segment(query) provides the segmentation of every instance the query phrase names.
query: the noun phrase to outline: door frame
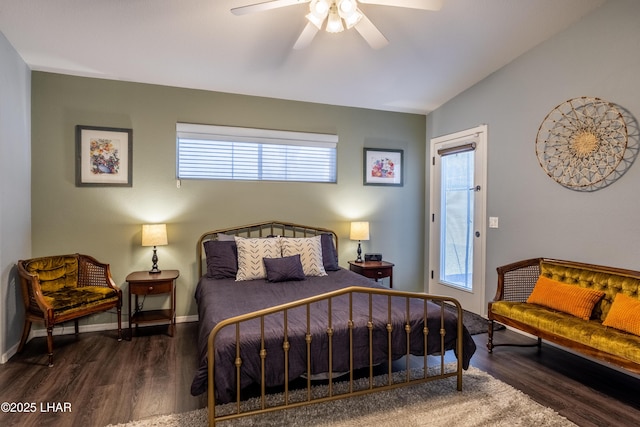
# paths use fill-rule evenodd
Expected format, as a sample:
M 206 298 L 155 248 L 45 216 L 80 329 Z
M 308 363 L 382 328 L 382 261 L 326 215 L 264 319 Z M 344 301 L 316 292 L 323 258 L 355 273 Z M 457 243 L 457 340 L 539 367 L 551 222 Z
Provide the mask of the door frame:
M 474 224 L 475 230 L 480 232 L 479 251 L 474 250 L 474 276 L 473 291 L 474 301 L 469 310 L 485 316 L 487 312 L 486 295 L 486 252 L 487 222 L 487 157 L 488 125 L 481 125 L 473 128 L 437 137 L 431 138 L 427 152 L 426 163 L 430 169 L 428 187 L 430 194 L 428 204 L 426 208 L 428 225 L 427 230 L 426 243 L 428 250 L 425 257 L 426 264 L 424 289 L 425 293 L 431 293 L 439 275 L 434 273 L 439 270 L 439 261 L 440 230 L 434 230 L 434 218 L 435 212 L 440 210 L 440 200 L 435 200 L 435 192 L 432 187 L 436 181 L 435 172 L 435 156 L 438 156 L 434 145 L 449 142 L 462 141 L 471 137 L 477 137 L 475 164 L 475 185 L 480 186 L 479 197 L 474 207 L 477 220 Z M 456 298 L 468 296 L 471 292 L 451 287 L 449 296 Z

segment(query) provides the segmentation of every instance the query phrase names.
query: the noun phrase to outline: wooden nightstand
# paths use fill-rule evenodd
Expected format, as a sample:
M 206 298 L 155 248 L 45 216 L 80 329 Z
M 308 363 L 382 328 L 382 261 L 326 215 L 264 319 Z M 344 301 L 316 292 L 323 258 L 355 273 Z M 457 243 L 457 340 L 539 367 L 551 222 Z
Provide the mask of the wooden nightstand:
M 147 271 L 138 271 L 130 274 L 125 278 L 129 285 L 129 335 L 132 336 L 132 325 L 135 324 L 137 329 L 139 324 L 169 322 L 169 335 L 173 336 L 175 324 L 176 290 L 175 281 L 179 276 L 179 270 L 164 270 L 160 273 L 151 274 Z M 140 296 L 157 295 L 170 294 L 171 304 L 169 309 L 139 311 L 138 298 Z M 132 295 L 135 295 L 135 304 L 132 308 Z
M 390 283 L 390 288 L 393 288 L 393 270 L 394 264 L 386 261 L 362 261 L 364 262 L 349 261 L 350 270 L 366 277 L 376 280 L 389 277 Z

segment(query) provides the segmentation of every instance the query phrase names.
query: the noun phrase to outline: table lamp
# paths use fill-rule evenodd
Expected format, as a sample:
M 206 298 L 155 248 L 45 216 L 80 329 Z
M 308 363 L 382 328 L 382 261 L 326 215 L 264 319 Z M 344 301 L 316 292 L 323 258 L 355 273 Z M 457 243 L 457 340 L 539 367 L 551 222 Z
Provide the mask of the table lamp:
M 361 247 L 361 241 L 364 240 L 366 241 L 369 240 L 369 222 L 351 222 L 350 236 L 350 240 L 358 240 L 357 257 L 355 261 L 358 262 L 363 262 L 361 255 L 362 252 Z
M 142 227 L 142 247 L 153 246 L 152 269 L 148 272 L 154 274 L 161 273 L 157 266 L 158 259 L 156 251 L 156 246 L 167 245 L 168 243 L 166 228 L 166 224 L 144 224 Z

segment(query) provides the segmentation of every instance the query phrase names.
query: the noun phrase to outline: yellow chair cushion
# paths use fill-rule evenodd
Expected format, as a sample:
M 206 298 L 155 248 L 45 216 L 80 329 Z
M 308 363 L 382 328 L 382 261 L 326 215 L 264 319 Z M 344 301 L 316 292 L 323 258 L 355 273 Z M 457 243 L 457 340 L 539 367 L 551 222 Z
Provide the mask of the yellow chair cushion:
M 528 298 L 526 303 L 536 304 L 557 310 L 577 317 L 584 320 L 589 320 L 591 316 L 595 304 L 604 296 L 604 292 L 592 289 L 582 288 L 576 285 L 565 284 L 554 280 L 544 276 L 540 276 L 537 281 L 532 292 Z
M 30 260 L 25 266 L 26 271 L 37 275 L 43 292 L 54 292 L 67 287 L 73 288 L 77 286 L 78 268 L 78 261 L 76 257 L 70 256 L 51 256 Z
M 608 326 L 616 329 L 632 333 L 640 336 L 640 300 L 631 297 L 624 294 L 618 293 L 616 296 L 608 314 L 603 323 L 604 326 Z
M 108 287 L 90 286 L 86 286 L 81 288 L 67 288 L 52 292 L 43 292 L 44 299 L 57 311 L 62 311 L 81 306 L 86 306 L 92 303 L 108 299 L 113 297 L 117 297 L 117 291 Z

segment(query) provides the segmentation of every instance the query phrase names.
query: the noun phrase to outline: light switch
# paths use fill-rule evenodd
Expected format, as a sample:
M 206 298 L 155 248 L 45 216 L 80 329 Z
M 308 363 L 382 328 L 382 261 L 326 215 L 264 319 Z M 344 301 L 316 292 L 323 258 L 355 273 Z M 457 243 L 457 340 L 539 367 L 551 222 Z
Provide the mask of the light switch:
M 489 217 L 489 228 L 498 228 L 499 220 L 499 218 L 497 217 Z

